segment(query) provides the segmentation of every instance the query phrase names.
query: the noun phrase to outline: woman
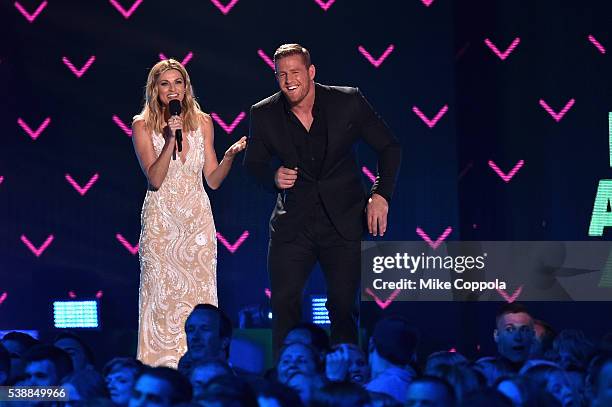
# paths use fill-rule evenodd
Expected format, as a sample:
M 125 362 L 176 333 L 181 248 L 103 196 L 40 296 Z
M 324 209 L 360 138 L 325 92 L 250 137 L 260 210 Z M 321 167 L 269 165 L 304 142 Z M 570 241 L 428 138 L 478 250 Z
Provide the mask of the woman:
M 242 138 L 227 150 L 222 161 L 218 163 L 214 148 L 213 124 L 209 115 L 203 113 L 194 97 L 188 73 L 179 62 L 171 59 L 158 62 L 149 73 L 146 86 L 144 109 L 133 120 L 133 141 L 135 150 L 149 186 L 144 202 L 141 215 L 142 228 L 139 245 L 141 271 L 139 297 L 139 326 L 138 359 L 147 365 L 156 366 L 162 365 L 175 368 L 186 349 L 184 322 L 194 306 L 200 303 L 217 304 L 216 277 L 216 231 L 208 197 L 203 187 L 203 177 L 211 189 L 217 189 L 228 174 L 235 156 L 246 147 L 246 137 Z M 171 117 L 168 106 L 171 100 L 179 100 L 181 107 L 180 115 Z M 178 151 L 176 133 L 179 129 L 182 133 L 182 151 Z

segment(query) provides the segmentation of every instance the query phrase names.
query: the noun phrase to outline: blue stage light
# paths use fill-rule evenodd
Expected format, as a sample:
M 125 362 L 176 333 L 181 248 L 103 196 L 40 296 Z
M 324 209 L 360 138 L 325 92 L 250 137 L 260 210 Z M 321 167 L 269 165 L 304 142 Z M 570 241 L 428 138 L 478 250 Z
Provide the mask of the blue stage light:
M 320 325 L 329 325 L 330 323 L 327 308 L 326 310 L 325 305 L 327 298 L 323 296 L 311 295 L 311 307 L 312 323 Z
M 62 300 L 62 301 L 53 301 L 54 319 L 54 324 L 55 328 L 98 328 L 100 324 L 99 321 L 99 306 L 98 301 L 94 300 L 78 301 L 72 301 Z

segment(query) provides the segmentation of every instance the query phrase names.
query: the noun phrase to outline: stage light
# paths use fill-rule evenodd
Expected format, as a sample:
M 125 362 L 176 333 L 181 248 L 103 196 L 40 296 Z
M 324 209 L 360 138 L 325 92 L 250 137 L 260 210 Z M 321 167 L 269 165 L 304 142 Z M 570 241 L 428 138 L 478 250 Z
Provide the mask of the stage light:
M 54 324 L 55 328 L 98 328 L 100 324 L 99 321 L 99 304 L 97 300 L 73 301 L 67 300 L 53 301 Z
M 329 325 L 330 323 L 327 308 L 326 310 L 325 305 L 327 298 L 322 296 L 312 295 L 311 298 L 311 307 L 312 323 L 320 325 Z

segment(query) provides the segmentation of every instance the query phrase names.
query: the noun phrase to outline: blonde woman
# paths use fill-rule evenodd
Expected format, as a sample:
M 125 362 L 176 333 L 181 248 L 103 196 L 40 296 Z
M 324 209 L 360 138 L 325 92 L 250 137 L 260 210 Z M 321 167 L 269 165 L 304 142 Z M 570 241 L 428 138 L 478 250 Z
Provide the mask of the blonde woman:
M 170 59 L 159 62 L 150 70 L 146 84 L 144 109 L 133 120 L 133 143 L 139 162 L 148 182 L 148 187 L 141 214 L 142 227 L 139 245 L 140 265 L 138 359 L 147 365 L 176 367 L 180 358 L 186 351 L 184 323 L 194 306 L 200 303 L 217 304 L 216 269 L 216 232 L 209 199 L 203 187 L 203 177 L 211 189 L 217 189 L 228 174 L 235 156 L 246 147 L 246 137 L 241 138 L 229 148 L 219 164 L 214 149 L 213 125 L 210 116 L 202 112 L 194 97 L 188 73 L 179 62 Z M 181 115 L 171 116 L 169 108 L 170 100 L 179 100 L 181 107 Z M 176 130 L 181 130 L 183 136 L 182 151 L 177 151 Z

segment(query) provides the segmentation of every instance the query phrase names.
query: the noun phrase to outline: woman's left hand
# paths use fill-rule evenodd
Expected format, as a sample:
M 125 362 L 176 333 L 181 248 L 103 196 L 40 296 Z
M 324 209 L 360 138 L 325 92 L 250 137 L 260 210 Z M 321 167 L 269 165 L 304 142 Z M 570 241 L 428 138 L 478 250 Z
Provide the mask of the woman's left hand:
M 246 136 L 243 136 L 243 137 L 232 145 L 225 153 L 224 157 L 226 158 L 233 159 L 235 155 L 236 155 L 240 152 L 245 149 L 247 144 L 247 140 Z

